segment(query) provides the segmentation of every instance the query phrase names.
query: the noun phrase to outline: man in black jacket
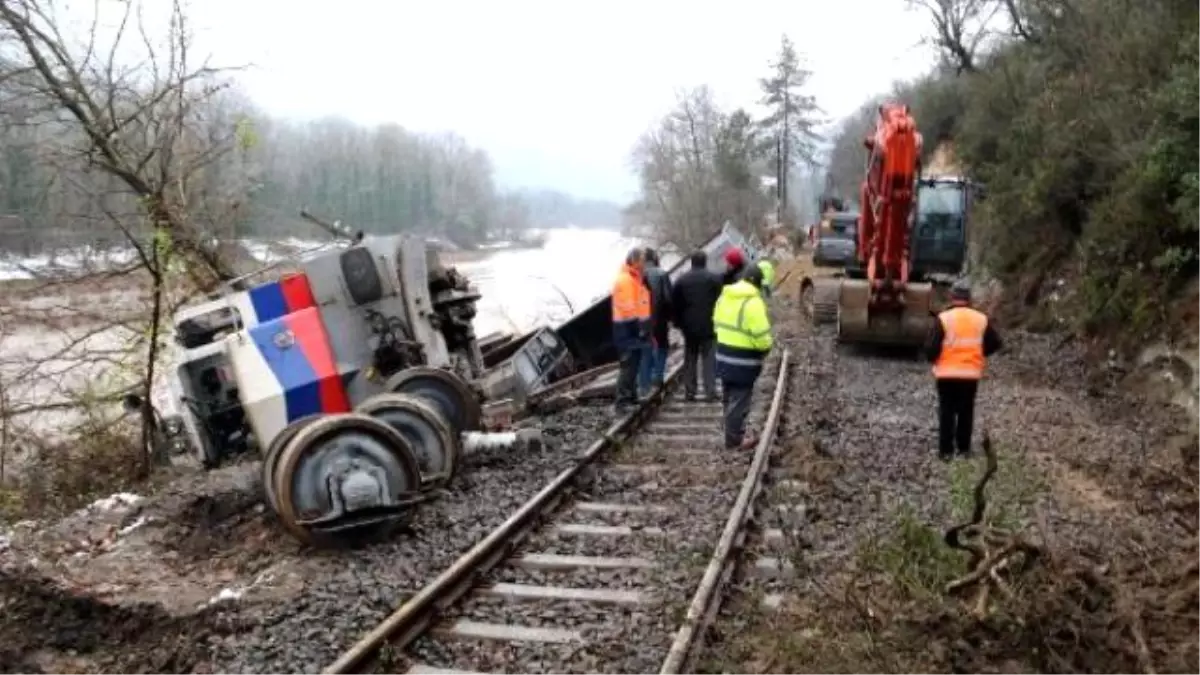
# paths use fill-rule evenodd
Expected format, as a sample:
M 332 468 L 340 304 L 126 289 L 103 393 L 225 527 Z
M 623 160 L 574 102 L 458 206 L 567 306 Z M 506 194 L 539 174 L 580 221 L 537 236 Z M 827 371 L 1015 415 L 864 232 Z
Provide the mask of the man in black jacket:
M 678 279 L 674 286 L 672 298 L 675 320 L 683 335 L 685 345 L 684 374 L 685 401 L 695 401 L 697 393 L 697 365 L 702 369 L 706 400 L 712 403 L 719 400 L 716 390 L 714 351 L 715 330 L 713 324 L 714 307 L 722 291 L 722 277 L 707 269 L 707 255 L 702 249 L 690 255 L 691 268 Z
M 672 286 L 670 278 L 665 271 L 661 269 L 657 252 L 651 248 L 646 248 L 644 255 L 644 282 L 651 294 L 652 329 L 651 334 L 652 344 L 647 358 L 642 363 L 639 380 L 639 387 L 641 395 L 647 395 L 652 388 L 659 387 L 663 384 L 666 363 L 669 352 L 669 332 L 672 315 Z

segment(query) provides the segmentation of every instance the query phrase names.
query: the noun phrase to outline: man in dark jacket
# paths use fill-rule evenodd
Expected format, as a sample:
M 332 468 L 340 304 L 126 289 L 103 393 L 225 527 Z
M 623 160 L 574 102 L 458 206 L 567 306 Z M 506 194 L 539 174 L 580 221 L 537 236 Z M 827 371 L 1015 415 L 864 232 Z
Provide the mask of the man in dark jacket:
M 927 339 L 926 354 L 933 367 L 939 403 L 939 440 L 938 457 L 943 460 L 951 459 L 956 449 L 959 455 L 970 454 L 975 402 L 979 382 L 983 377 L 987 358 L 1002 348 L 1002 342 L 986 314 L 970 306 L 971 290 L 967 280 L 959 280 L 951 287 L 951 307 L 939 314 Z
M 702 249 L 690 255 L 691 268 L 681 276 L 674 286 L 672 299 L 675 321 L 683 335 L 685 348 L 683 377 L 686 401 L 695 401 L 697 393 L 697 368 L 702 369 L 706 401 L 713 402 L 718 401 L 715 377 L 713 310 L 722 290 L 722 278 L 707 268 L 707 255 Z
M 644 255 L 644 281 L 651 294 L 652 327 L 651 332 L 651 346 L 647 356 L 643 361 L 639 379 L 639 389 L 642 395 L 648 394 L 651 389 L 662 385 L 664 379 L 666 362 L 669 351 L 669 332 L 672 313 L 672 285 L 669 277 L 665 271 L 661 269 L 657 252 L 651 248 L 646 248 Z

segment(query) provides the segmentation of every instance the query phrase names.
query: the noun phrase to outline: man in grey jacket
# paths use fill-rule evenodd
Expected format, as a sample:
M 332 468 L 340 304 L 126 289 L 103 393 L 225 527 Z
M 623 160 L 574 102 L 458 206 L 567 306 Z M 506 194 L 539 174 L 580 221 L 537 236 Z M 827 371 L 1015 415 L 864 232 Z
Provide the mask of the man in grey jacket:
M 660 387 L 664 381 L 666 361 L 669 351 L 669 332 L 671 319 L 673 315 L 671 304 L 672 300 L 672 287 L 670 279 L 666 272 L 660 268 L 658 252 L 651 248 L 646 248 L 644 254 L 644 280 L 651 293 L 651 308 L 652 322 L 650 356 L 642 361 L 639 379 L 639 393 L 646 396 L 653 387 Z

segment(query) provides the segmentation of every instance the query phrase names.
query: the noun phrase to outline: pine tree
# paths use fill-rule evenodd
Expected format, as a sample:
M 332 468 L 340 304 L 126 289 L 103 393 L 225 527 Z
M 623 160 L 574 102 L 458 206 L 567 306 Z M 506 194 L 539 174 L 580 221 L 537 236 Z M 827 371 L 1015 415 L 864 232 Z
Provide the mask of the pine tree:
M 770 76 L 759 80 L 764 95 L 760 102 L 769 112 L 759 123 L 767 152 L 775 157 L 777 177 L 780 223 L 788 212 L 788 180 L 791 168 L 800 164 L 815 166 L 817 162 L 817 144 L 822 138 L 816 130 L 820 110 L 814 97 L 804 92 L 812 73 L 803 66 L 792 42 L 785 33 L 782 38 L 777 60 L 770 64 L 772 71 Z

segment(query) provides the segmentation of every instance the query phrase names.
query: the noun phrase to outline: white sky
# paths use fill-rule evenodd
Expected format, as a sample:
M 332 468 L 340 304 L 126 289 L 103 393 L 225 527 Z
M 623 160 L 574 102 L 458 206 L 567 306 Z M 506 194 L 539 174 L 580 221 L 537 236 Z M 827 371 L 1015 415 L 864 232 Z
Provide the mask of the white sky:
M 918 44 L 927 27 L 926 17 L 905 9 L 904 0 L 819 0 L 711 2 L 660 0 L 589 2 L 516 0 L 192 0 L 189 12 L 202 49 L 223 65 L 253 64 L 242 77 L 251 96 L 268 112 L 303 119 L 337 114 L 364 123 L 393 121 L 418 131 L 452 130 L 490 152 L 503 184 L 553 187 L 582 196 L 626 200 L 636 187 L 627 156 L 637 137 L 671 107 L 676 89 L 708 83 L 724 105 L 753 105 L 758 98 L 757 79 L 765 74 L 783 33 L 789 33 L 814 73 L 811 91 L 834 121 L 854 111 L 868 96 L 887 89 L 893 80 L 915 78 L 933 61 L 929 49 Z

